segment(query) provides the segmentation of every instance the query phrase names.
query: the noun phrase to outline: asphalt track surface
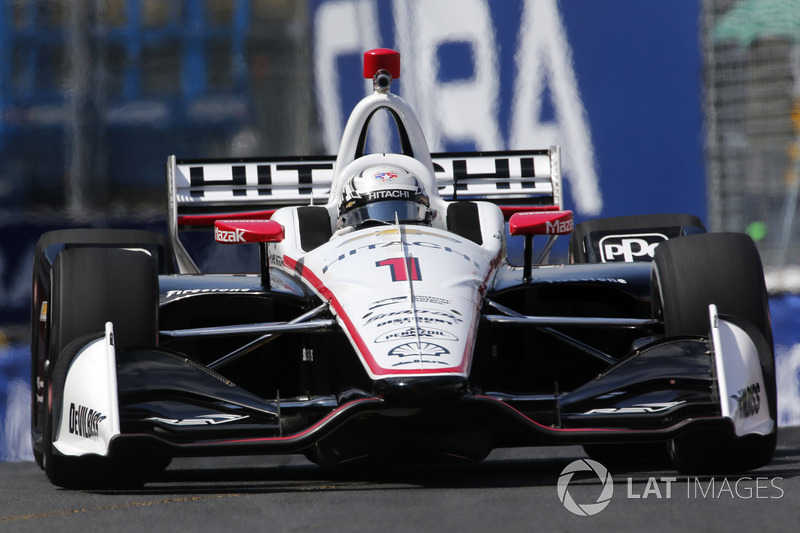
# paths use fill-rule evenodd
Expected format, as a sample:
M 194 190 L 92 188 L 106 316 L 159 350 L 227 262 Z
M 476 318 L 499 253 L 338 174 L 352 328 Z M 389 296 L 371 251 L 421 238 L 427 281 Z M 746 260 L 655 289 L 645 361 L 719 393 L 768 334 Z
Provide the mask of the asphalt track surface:
M 800 523 L 800 428 L 781 429 L 777 455 L 768 467 L 742 475 L 715 478 L 679 476 L 669 471 L 622 471 L 610 469 L 614 485 L 613 495 L 606 508 L 591 516 L 578 516 L 567 510 L 558 497 L 557 484 L 562 470 L 573 461 L 585 457 L 581 447 L 537 448 L 495 451 L 483 463 L 452 465 L 379 466 L 344 469 L 325 469 L 312 464 L 299 456 L 176 460 L 160 478 L 135 491 L 70 491 L 54 488 L 34 463 L 0 463 L 0 532 L 33 531 L 79 532 L 110 531 L 180 531 L 199 532 L 243 530 L 257 532 L 286 531 L 463 531 L 722 531 L 794 532 Z M 602 493 L 602 483 L 594 473 L 577 473 L 567 486 L 569 496 L 578 504 L 594 504 Z

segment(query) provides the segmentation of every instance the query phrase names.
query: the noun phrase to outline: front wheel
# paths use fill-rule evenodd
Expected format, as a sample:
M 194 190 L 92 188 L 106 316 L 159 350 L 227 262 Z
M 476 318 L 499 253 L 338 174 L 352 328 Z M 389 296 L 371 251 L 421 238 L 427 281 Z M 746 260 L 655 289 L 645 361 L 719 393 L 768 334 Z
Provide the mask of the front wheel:
M 770 416 L 777 421 L 777 399 L 773 345 L 767 294 L 760 257 L 754 243 L 747 235 L 734 233 L 714 233 L 682 237 L 661 243 L 656 250 L 653 271 L 654 313 L 663 320 L 667 337 L 686 335 L 707 335 L 710 330 L 708 306 L 715 303 L 719 313 L 739 317 L 753 324 L 763 339 L 755 339 L 757 345 L 764 346 L 758 351 Z M 757 468 L 768 464 L 774 453 L 778 432 L 774 428 L 772 434 L 737 437 L 727 432 L 699 430 L 677 437 L 669 443 L 670 454 L 677 469 L 683 473 L 733 473 Z
M 85 345 L 102 334 L 106 321 L 114 324 L 116 349 L 137 345 L 154 345 L 157 339 L 158 278 L 152 258 L 146 252 L 109 248 L 90 247 L 67 249 L 58 255 L 53 265 L 51 301 L 48 321 L 50 326 L 48 354 L 50 372 L 46 377 L 47 406 L 44 423 L 43 448 L 43 467 L 52 484 L 67 488 L 82 488 L 142 485 L 145 479 L 142 475 L 148 468 L 132 468 L 131 465 L 139 464 L 138 457 L 65 456 L 58 453 L 54 445 L 57 429 L 58 411 L 63 408 L 63 385 L 70 362 Z M 85 383 L 86 387 L 97 386 L 92 383 Z

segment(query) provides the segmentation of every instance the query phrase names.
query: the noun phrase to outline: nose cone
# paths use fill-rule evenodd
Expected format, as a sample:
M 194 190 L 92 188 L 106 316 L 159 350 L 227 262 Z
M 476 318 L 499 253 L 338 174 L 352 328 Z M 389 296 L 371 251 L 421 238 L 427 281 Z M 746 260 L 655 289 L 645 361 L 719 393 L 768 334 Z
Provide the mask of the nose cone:
M 468 383 L 467 378 L 460 376 L 440 376 L 420 376 L 398 377 L 375 380 L 375 391 L 378 396 L 382 397 L 388 405 L 403 407 L 420 407 L 446 405 L 457 402 L 468 392 Z

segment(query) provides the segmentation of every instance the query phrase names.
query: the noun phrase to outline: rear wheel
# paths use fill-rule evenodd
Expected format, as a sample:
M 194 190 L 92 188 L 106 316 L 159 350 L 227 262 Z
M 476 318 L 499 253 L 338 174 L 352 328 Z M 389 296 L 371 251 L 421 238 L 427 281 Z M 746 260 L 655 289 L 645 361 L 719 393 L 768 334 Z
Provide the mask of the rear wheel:
M 763 337 L 763 349 L 758 350 L 766 390 L 767 402 L 772 420 L 777 420 L 776 390 L 773 345 L 767 297 L 762 266 L 758 252 L 752 240 L 744 234 L 720 233 L 690 236 L 665 242 L 657 248 L 654 261 L 654 310 L 663 319 L 666 336 L 695 335 L 707 335 L 710 330 L 708 307 L 712 303 L 716 305 L 719 313 L 739 317 L 750 322 Z M 669 448 L 674 464 L 681 473 L 732 473 L 759 467 L 768 464 L 774 453 L 777 435 L 776 429 L 768 436 L 752 435 L 738 438 L 726 432 L 699 430 L 672 439 Z
M 158 279 L 153 259 L 144 252 L 110 248 L 73 248 L 60 252 L 53 265 L 51 299 L 49 316 L 50 330 L 48 357 L 50 363 L 46 389 L 49 398 L 44 424 L 43 447 L 44 470 L 53 484 L 68 488 L 82 488 L 98 486 L 122 486 L 141 485 L 145 480 L 144 475 L 147 471 L 137 457 L 116 458 L 95 456 L 77 457 L 60 455 L 53 447 L 54 429 L 54 405 L 60 405 L 59 381 L 52 378 L 59 367 L 66 373 L 66 364 L 56 365 L 59 358 L 65 358 L 65 363 L 92 339 L 102 334 L 106 322 L 113 322 L 116 348 L 137 345 L 154 345 L 157 339 Z

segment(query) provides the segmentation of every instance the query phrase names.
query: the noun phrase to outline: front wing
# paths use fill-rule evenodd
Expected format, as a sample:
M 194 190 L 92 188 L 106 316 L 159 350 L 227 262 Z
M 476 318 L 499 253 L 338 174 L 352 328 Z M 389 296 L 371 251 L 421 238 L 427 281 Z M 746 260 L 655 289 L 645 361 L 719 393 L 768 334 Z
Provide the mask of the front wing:
M 739 436 L 772 433 L 775 421 L 769 409 L 758 355 L 767 343 L 745 325 L 737 325 L 731 317 L 719 317 L 711 305 L 712 335 L 655 341 L 578 388 L 560 393 L 556 384 L 552 395 L 522 395 L 470 389 L 463 380 L 443 378 L 406 379 L 401 383 L 377 383 L 374 391 L 352 390 L 333 396 L 264 400 L 240 388 L 221 375 L 174 352 L 152 348 L 114 351 L 112 325 L 108 325 L 106 334 L 77 351 L 54 382 L 54 412 L 53 445 L 57 453 L 70 456 L 111 455 L 130 447 L 154 446 L 174 456 L 292 453 L 307 452 L 322 442 L 344 442 L 370 435 L 376 449 L 408 448 L 466 455 L 468 446 L 456 443 L 465 440 L 487 451 L 497 447 L 542 445 L 665 441 L 697 428 L 720 428 Z M 83 385 L 105 380 L 105 387 Z M 403 388 L 404 394 L 392 394 L 392 388 Z M 84 396 L 88 390 L 101 391 L 90 397 Z

